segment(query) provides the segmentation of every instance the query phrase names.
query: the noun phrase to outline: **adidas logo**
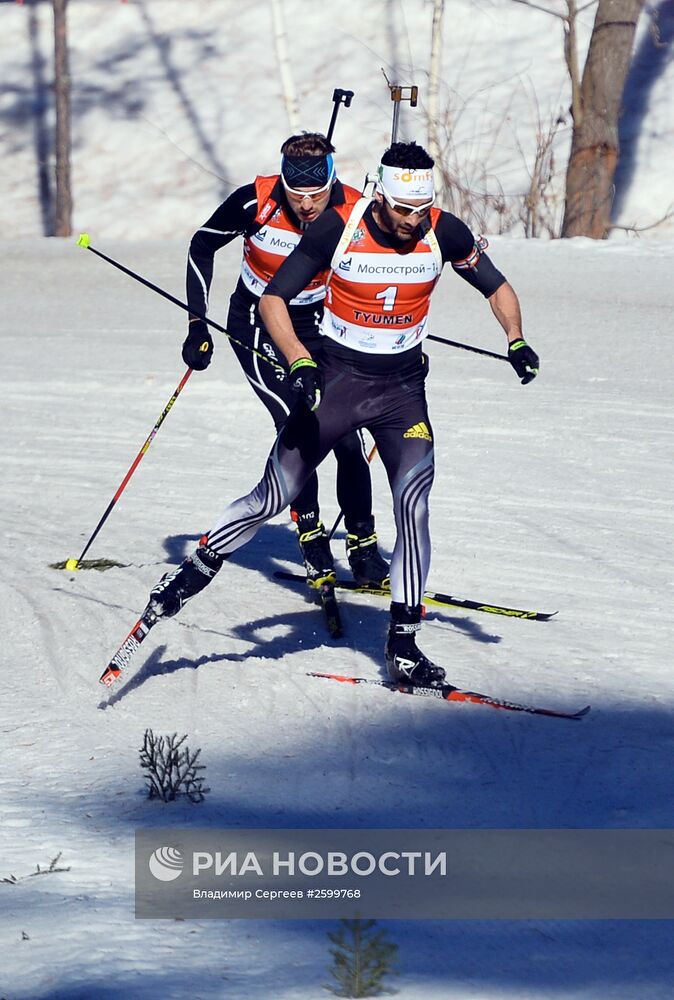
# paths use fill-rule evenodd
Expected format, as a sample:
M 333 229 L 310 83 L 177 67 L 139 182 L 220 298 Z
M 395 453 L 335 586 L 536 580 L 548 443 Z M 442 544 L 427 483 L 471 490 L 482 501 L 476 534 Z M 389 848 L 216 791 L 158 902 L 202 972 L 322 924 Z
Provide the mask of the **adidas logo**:
M 425 422 L 421 422 L 414 425 L 404 432 L 403 437 L 406 438 L 421 438 L 430 442 L 433 441 L 428 427 Z

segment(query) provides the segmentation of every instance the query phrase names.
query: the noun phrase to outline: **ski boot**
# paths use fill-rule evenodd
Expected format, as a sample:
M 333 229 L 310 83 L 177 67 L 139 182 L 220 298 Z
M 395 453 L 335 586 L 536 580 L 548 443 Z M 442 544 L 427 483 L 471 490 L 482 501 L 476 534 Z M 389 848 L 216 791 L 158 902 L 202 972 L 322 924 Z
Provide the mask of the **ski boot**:
M 296 524 L 298 533 L 298 541 L 307 574 L 307 583 L 310 587 L 319 589 L 325 584 L 334 584 L 336 578 L 333 559 L 330 549 L 329 540 L 323 524 L 319 519 L 316 512 L 311 512 L 300 514 L 293 510 L 292 517 Z
M 164 575 L 151 591 L 148 607 L 153 611 L 157 618 L 166 618 L 175 616 L 186 602 L 206 587 L 218 572 L 225 558 L 203 542 L 176 570 Z
M 390 585 L 388 565 L 379 552 L 377 546 L 377 536 L 374 530 L 374 518 L 370 517 L 364 521 L 353 525 L 353 531 L 349 531 L 346 538 L 346 551 L 348 560 L 354 579 L 359 586 L 382 588 L 388 589 Z
M 386 666 L 391 681 L 420 687 L 441 688 L 446 682 L 445 671 L 430 661 L 416 646 L 416 634 L 421 628 L 422 606 L 410 607 L 401 603 L 391 602 L 391 619 L 385 649 Z

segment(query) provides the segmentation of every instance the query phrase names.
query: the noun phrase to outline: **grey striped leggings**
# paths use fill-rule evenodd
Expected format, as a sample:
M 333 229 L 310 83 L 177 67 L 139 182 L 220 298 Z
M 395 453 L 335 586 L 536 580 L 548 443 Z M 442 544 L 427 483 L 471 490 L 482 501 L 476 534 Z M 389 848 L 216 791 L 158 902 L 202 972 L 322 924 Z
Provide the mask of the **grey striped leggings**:
M 302 403 L 295 407 L 279 434 L 266 464 L 263 477 L 250 493 L 232 502 L 208 534 L 209 545 L 217 552 L 230 554 L 251 539 L 259 527 L 286 507 L 339 439 L 351 431 L 365 428 L 373 435 L 391 487 L 397 534 L 391 565 L 392 600 L 413 606 L 421 603 L 430 564 L 430 542 L 428 520 L 428 499 L 434 476 L 434 450 L 424 388 L 426 361 L 421 355 L 405 367 L 401 356 L 401 372 L 372 375 L 360 373 L 340 360 L 325 358 L 322 366 L 326 376 L 326 388 L 319 408 L 312 414 Z

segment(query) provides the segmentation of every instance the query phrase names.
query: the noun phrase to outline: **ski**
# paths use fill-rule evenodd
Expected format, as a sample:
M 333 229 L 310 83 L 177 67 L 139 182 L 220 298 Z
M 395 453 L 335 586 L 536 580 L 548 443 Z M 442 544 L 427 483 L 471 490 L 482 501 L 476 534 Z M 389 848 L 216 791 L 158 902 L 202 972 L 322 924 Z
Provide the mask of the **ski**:
M 335 593 L 335 584 L 329 582 L 323 584 L 319 590 L 319 597 L 322 609 L 325 617 L 329 635 L 333 639 L 337 639 L 342 637 L 343 633 L 339 608 Z
M 113 686 L 129 663 L 132 657 L 146 637 L 153 626 L 157 623 L 158 618 L 148 605 L 143 612 L 141 616 L 123 642 L 119 647 L 99 679 L 100 683 L 109 688 Z
M 328 633 L 331 639 L 337 639 L 342 637 L 343 633 L 339 608 L 335 592 L 335 582 L 328 579 L 318 584 L 308 583 L 310 592 L 316 595 L 324 615 Z M 297 577 L 307 583 L 307 579 L 299 576 Z
M 464 690 L 448 684 L 438 688 L 422 687 L 382 680 L 318 672 L 308 672 L 307 676 L 332 680 L 353 685 L 367 684 L 377 686 L 401 693 L 427 697 L 433 697 L 452 702 L 466 702 L 488 706 L 497 709 L 580 721 L 590 710 L 590 704 L 575 712 L 567 712 L 516 703 L 475 692 Z
M 466 599 L 431 591 L 425 591 L 423 599 L 425 605 L 439 607 L 454 607 L 508 617 L 540 621 L 547 621 L 553 618 L 558 612 L 546 613 L 530 610 L 519 609 Z M 354 593 L 386 598 L 391 598 L 390 588 L 380 587 L 366 587 L 349 580 L 337 580 L 334 585 L 334 589 L 348 591 Z M 305 577 L 300 574 L 281 570 L 273 572 L 275 578 L 292 582 L 305 582 Z

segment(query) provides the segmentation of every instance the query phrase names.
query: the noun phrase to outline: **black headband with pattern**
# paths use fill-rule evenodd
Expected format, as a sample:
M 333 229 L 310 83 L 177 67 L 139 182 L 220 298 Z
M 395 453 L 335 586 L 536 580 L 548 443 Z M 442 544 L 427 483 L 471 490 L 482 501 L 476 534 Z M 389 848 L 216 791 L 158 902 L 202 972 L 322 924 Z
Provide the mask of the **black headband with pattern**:
M 297 156 L 283 155 L 281 165 L 281 174 L 286 185 L 290 188 L 300 188 L 323 187 L 328 185 L 334 177 L 335 171 L 332 154 L 315 156 L 305 155 Z

